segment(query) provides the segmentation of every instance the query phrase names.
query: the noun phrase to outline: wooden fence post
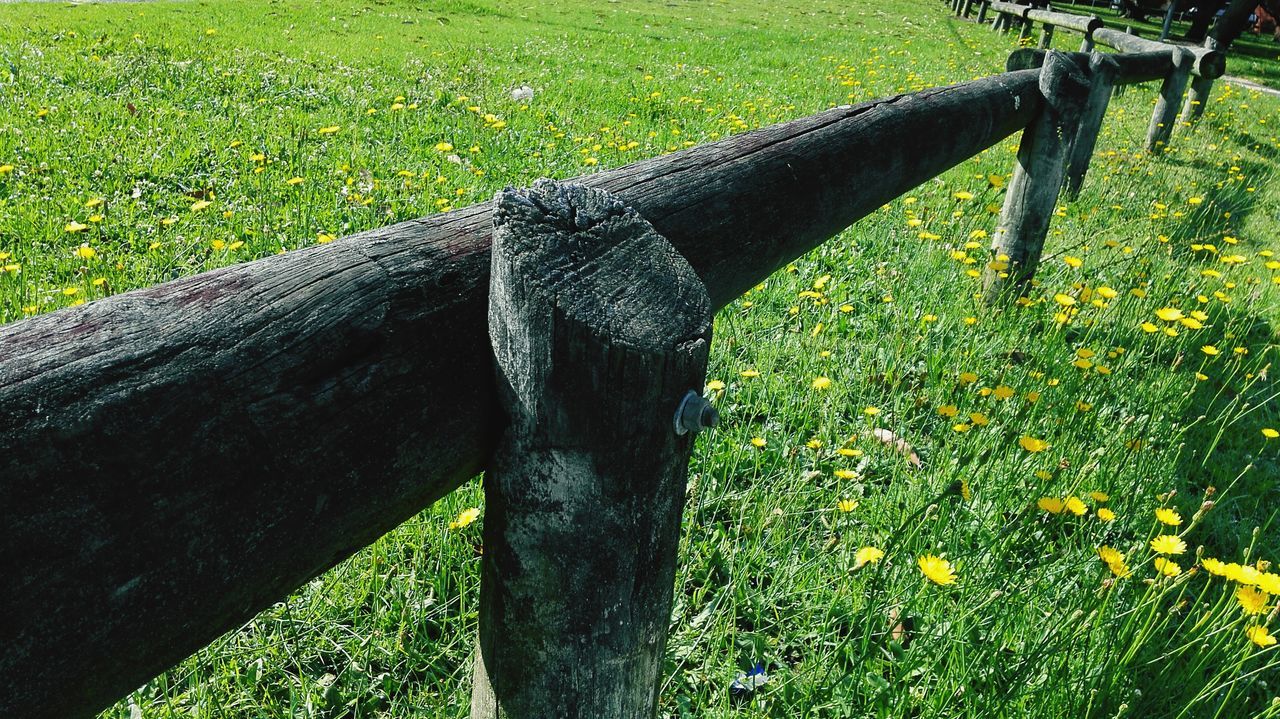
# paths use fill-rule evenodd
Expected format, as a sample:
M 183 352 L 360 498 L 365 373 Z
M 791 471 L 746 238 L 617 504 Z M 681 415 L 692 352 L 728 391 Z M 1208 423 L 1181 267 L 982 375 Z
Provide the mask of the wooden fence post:
M 1054 31 L 1054 26 L 1047 23 L 1043 25 L 1042 32 L 1038 45 L 1039 49 L 1047 49 L 1051 48 Z
M 1008 186 L 999 224 L 994 236 L 991 251 L 992 257 L 984 275 L 984 295 L 988 301 L 993 301 L 1010 287 L 1019 291 L 1033 276 L 1039 262 L 1048 228 L 1064 179 L 1068 151 L 1089 90 L 1089 83 L 1083 72 L 1063 53 L 1049 50 L 1040 73 L 1040 88 L 1046 102 L 1041 114 L 1024 132 L 1020 142 L 1014 174 Z
M 974 0 L 964 0 L 962 8 L 961 15 L 963 18 L 968 19 L 972 11 Z
M 979 7 L 978 15 L 976 21 L 979 24 L 983 24 L 986 22 L 987 16 L 990 6 L 990 0 L 981 0 Z
M 1214 78 L 1195 76 L 1190 82 L 1185 103 L 1179 119 L 1182 123 L 1192 124 L 1199 120 L 1203 113 L 1214 84 Z M 1220 44 L 1216 38 L 1209 36 L 1204 42 L 1203 47 L 1212 50 L 1218 50 L 1222 49 Z
M 603 190 L 542 180 L 526 191 L 505 190 L 496 200 L 488 324 L 502 402 L 510 422 L 485 479 L 486 508 L 479 625 L 471 714 L 474 719 L 592 718 L 653 719 L 672 604 L 675 566 L 688 463 L 696 430 L 716 424 L 715 410 L 701 397 L 711 330 L 711 305 L 705 287 L 688 262 L 637 213 Z
M 1119 64 L 1107 54 L 1097 53 L 1089 58 L 1089 90 L 1079 122 L 1079 126 L 1072 142 L 1069 156 L 1066 183 L 1066 195 L 1072 199 L 1078 196 L 1094 152 L 1105 114 L 1110 100 L 1113 87 L 1119 71 Z
M 1160 91 L 1160 95 L 1154 108 L 1147 135 L 1146 150 L 1151 153 L 1158 152 L 1160 148 L 1168 143 L 1176 121 L 1183 94 L 1186 89 L 1195 58 L 1191 51 L 1183 47 L 1174 46 L 1172 50 L 1173 68 L 1163 82 Z

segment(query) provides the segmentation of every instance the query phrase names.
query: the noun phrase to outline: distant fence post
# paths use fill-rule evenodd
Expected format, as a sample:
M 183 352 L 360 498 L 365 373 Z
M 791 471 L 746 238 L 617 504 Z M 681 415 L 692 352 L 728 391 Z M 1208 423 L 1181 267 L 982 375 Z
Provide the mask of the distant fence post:
M 1046 23 L 1043 26 L 1038 46 L 1041 49 L 1047 49 L 1051 48 L 1054 31 L 1054 25 Z
M 966 19 L 971 15 L 974 0 L 964 0 L 963 5 L 961 11 L 961 16 Z
M 1191 51 L 1183 47 L 1174 46 L 1172 50 L 1173 68 L 1163 82 L 1160 91 L 1160 95 L 1154 108 L 1147 135 L 1146 150 L 1152 153 L 1158 152 L 1159 148 L 1167 143 L 1171 136 L 1178 114 L 1180 105 L 1190 77 L 1195 58 Z
M 1179 120 L 1184 123 L 1193 124 L 1202 116 L 1214 84 L 1214 78 L 1196 75 L 1190 82 L 1185 102 Z M 1216 38 L 1209 36 L 1204 42 L 1203 46 L 1210 50 L 1218 50 L 1222 49 L 1220 44 Z
M 1108 55 L 1097 53 L 1089 57 L 1089 91 L 1081 115 L 1078 128 L 1071 145 L 1066 180 L 1066 194 L 1073 199 L 1078 196 L 1095 149 L 1102 124 L 1111 96 L 1112 90 L 1119 71 L 1119 64 Z
M 542 180 L 526 191 L 505 190 L 496 198 L 488 326 L 501 398 L 510 422 L 484 480 L 486 501 L 479 626 L 471 714 L 474 719 L 593 718 L 653 719 L 672 604 L 675 566 L 688 463 L 697 430 L 716 424 L 715 410 L 701 397 L 711 332 L 711 303 L 703 283 L 686 260 L 637 213 L 603 190 Z
M 979 24 L 983 24 L 986 22 L 991 0 L 981 0 L 979 7 L 978 15 L 976 21 Z
M 991 251 L 992 256 L 984 276 L 984 295 L 990 302 L 1011 287 L 1019 289 L 1032 278 L 1039 262 L 1048 228 L 1064 180 L 1068 151 L 1089 91 L 1089 80 L 1068 57 L 1056 51 L 1048 51 L 1041 69 L 1039 84 L 1046 104 L 1039 117 L 1028 126 L 1021 138 L 1014 174 L 1008 186 L 999 224 L 994 236 Z

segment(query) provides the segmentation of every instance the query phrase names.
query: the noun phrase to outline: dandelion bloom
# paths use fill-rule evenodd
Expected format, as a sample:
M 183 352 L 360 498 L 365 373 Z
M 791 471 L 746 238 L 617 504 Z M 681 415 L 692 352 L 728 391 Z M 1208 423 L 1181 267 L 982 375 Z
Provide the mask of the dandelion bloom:
M 847 499 L 841 499 L 837 504 L 838 510 L 842 513 L 848 513 L 853 511 L 860 505 L 857 501 L 845 498 Z
M 190 209 L 191 212 L 197 212 L 204 209 L 208 208 L 212 203 L 207 200 L 200 200 L 194 203 L 193 203 Z
M 1263 591 L 1269 594 L 1280 594 L 1280 575 L 1268 572 L 1262 574 L 1259 578 L 1258 587 Z
M 1268 630 L 1265 626 L 1258 625 L 1247 628 L 1246 632 L 1249 639 L 1259 647 L 1267 647 L 1276 644 L 1277 640 L 1275 637 L 1271 636 Z
M 1105 507 L 1097 509 L 1096 516 L 1100 521 L 1107 522 L 1115 521 L 1116 516 L 1114 512 L 1108 508 Z
M 1109 496 L 1107 493 L 1095 490 L 1090 492 L 1090 496 L 1093 500 L 1097 502 L 1104 503 L 1109 501 Z
M 475 522 L 480 517 L 480 509 L 473 507 L 464 510 L 458 515 L 456 519 L 450 522 L 449 528 L 456 529 L 465 527 Z
M 816 390 L 825 390 L 831 388 L 832 382 L 829 378 L 822 376 L 818 376 L 813 379 L 811 383 L 811 387 Z
M 1037 506 L 1042 510 L 1054 514 L 1061 514 L 1066 508 L 1066 502 L 1060 498 L 1052 497 L 1042 497 L 1037 502 Z
M 857 550 L 855 554 L 855 569 L 865 565 L 878 563 L 884 556 L 884 552 L 880 549 L 873 546 L 864 546 Z
M 1182 519 L 1179 513 L 1175 510 L 1170 508 L 1162 507 L 1155 510 L 1156 518 L 1163 524 L 1173 526 L 1178 526 L 1182 524 Z
M 1211 574 L 1217 576 L 1226 576 L 1226 564 L 1217 559 L 1213 558 L 1206 558 L 1201 561 L 1201 565 Z
M 1225 565 L 1225 577 L 1230 580 L 1243 584 L 1252 585 L 1258 584 L 1263 574 L 1251 565 L 1242 565 L 1233 562 Z
M 301 184 L 305 181 L 303 177 L 295 176 L 285 181 L 285 184 L 289 186 L 296 186 Z
M 448 142 L 440 142 L 435 145 L 435 149 L 440 152 L 450 152 L 454 150 L 454 146 Z
M 68 233 L 75 234 L 89 229 L 89 226 L 76 221 L 71 221 L 65 225 L 64 230 Z
M 1157 557 L 1154 561 L 1154 565 L 1155 569 L 1165 576 L 1172 577 L 1178 576 L 1182 571 L 1179 565 L 1174 561 L 1161 557 Z
M 1201 347 L 1201 351 L 1206 355 L 1211 356 L 1215 356 L 1221 353 L 1214 345 L 1207 344 Z
M 1078 497 L 1072 496 L 1067 498 L 1065 505 L 1066 510 L 1077 516 L 1082 516 L 1087 513 L 1088 508 Z
M 918 566 L 926 578 L 939 585 L 947 585 L 956 583 L 956 574 L 950 562 L 940 557 L 933 555 L 923 555 L 918 558 Z
M 97 253 L 93 248 L 86 244 L 79 246 L 75 251 L 75 255 L 82 259 L 91 259 L 95 257 Z
M 1015 394 L 1015 390 L 1009 386 L 1003 385 L 999 385 L 994 389 L 993 394 L 997 400 L 1007 400 Z
M 752 369 L 748 369 L 740 372 L 740 376 L 747 378 L 752 378 L 759 377 L 760 373 L 756 370 Z
M 767 441 L 763 438 L 759 437 L 755 437 L 750 440 L 750 442 L 753 446 L 757 448 L 763 448 L 767 445 Z
M 1241 586 L 1237 588 L 1235 595 L 1241 608 L 1246 615 L 1255 615 L 1265 613 L 1268 609 L 1268 603 L 1269 595 L 1265 592 L 1251 586 Z
M 1184 316 L 1182 312 L 1175 308 L 1166 307 L 1158 310 L 1155 313 L 1159 319 L 1168 322 L 1175 322 L 1179 320 Z
M 1025 450 L 1032 453 L 1037 453 L 1045 450 L 1049 445 L 1045 441 L 1028 435 L 1024 435 L 1019 440 L 1019 445 Z
M 864 408 L 863 413 L 868 416 L 874 416 L 880 414 L 881 410 L 879 408 L 872 406 Z
M 970 384 L 976 382 L 978 379 L 978 374 L 971 372 L 961 372 L 958 377 L 959 382 L 962 384 Z
M 1261 431 L 1265 438 L 1270 439 L 1280 438 L 1280 431 L 1273 428 L 1263 428 Z
M 1076 299 L 1073 297 L 1062 293 L 1054 294 L 1054 301 L 1060 305 L 1066 307 L 1071 306 L 1076 304 Z
M 725 389 L 725 383 L 720 380 L 712 380 L 706 383 L 705 391 L 718 392 Z
M 937 408 L 937 412 L 944 417 L 953 418 L 957 416 L 958 412 L 958 408 L 954 405 L 942 405 Z
M 1187 547 L 1184 541 L 1179 537 L 1175 535 L 1159 535 L 1149 542 L 1152 550 L 1159 554 L 1178 555 L 1185 553 Z
M 1114 548 L 1107 545 L 1102 545 L 1096 551 L 1100 558 L 1104 563 L 1109 564 L 1120 562 L 1124 562 L 1125 558 L 1124 554 Z

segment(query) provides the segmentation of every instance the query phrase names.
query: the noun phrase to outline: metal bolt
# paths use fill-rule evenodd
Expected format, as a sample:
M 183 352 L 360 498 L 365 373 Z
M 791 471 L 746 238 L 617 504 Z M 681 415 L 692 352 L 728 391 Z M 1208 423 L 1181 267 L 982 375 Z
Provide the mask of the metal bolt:
M 683 397 L 676 411 L 674 418 L 674 429 L 676 434 L 681 436 L 717 426 L 719 422 L 719 416 L 714 406 L 698 392 L 690 390 Z

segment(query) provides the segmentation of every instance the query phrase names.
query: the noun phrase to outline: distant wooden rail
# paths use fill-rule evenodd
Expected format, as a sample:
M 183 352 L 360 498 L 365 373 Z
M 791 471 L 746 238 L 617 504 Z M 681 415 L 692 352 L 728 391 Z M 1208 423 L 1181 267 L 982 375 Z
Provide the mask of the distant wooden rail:
M 627 716 L 650 716 L 656 696 L 653 626 L 662 624 L 689 440 L 670 435 L 715 422 L 712 408 L 672 400 L 700 379 L 709 335 L 699 322 L 787 263 L 908 190 L 1024 130 L 983 279 L 989 302 L 1022 294 L 1034 274 L 1060 191 L 1079 192 L 1113 86 L 1217 66 L 1193 52 L 1142 47 L 1140 52 L 1098 55 L 1018 50 L 1002 75 L 825 112 L 580 179 L 581 185 L 505 193 L 502 213 L 487 203 L 127 293 L 0 327 L 0 554 L 9 584 L 0 599 L 0 717 L 89 717 L 487 469 L 485 494 L 496 511 L 487 525 L 474 717 L 591 716 L 585 707 L 627 705 Z M 637 505 L 666 513 L 642 518 L 644 545 L 660 549 L 648 563 L 623 546 L 611 562 L 644 566 L 642 609 L 609 583 L 587 581 L 572 567 L 541 565 L 538 583 L 511 567 L 573 549 L 581 534 L 509 530 L 548 498 L 531 476 L 553 477 L 560 500 L 581 504 L 602 488 L 622 486 L 610 460 L 545 459 L 575 444 L 565 431 L 616 424 L 619 417 L 635 418 L 636 434 L 664 447 L 649 468 L 645 494 L 619 497 L 589 521 L 611 534 Z M 667 272 L 679 298 L 650 294 L 628 300 L 654 327 L 617 326 L 613 315 L 582 315 L 552 290 L 563 274 L 598 266 L 572 248 L 615 220 L 626 227 L 600 231 L 650 273 Z M 538 675 L 517 658 L 542 651 L 511 634 L 521 628 L 591 647 L 619 607 L 650 630 L 616 632 L 600 651 L 557 653 Z M 627 386 L 616 402 L 588 402 L 522 359 L 534 353 L 581 376 L 591 356 L 607 364 L 589 387 Z M 536 276 L 523 272 L 520 255 L 489 256 L 495 224 L 521 248 L 530 235 L 550 234 Z M 554 603 L 591 590 L 583 617 L 525 611 L 530 601 Z M 531 676 L 552 685 L 569 671 L 585 702 L 525 691 Z M 652 388 L 634 379 L 668 363 L 680 370 Z M 624 437 L 581 429 L 606 444 L 641 452 Z M 610 298 L 634 288 L 607 281 L 591 291 Z M 568 323 L 544 324 L 545 312 L 561 312 Z M 603 667 L 623 665 L 627 676 L 609 676 Z M 564 412 L 538 409 L 549 401 L 564 403 Z
M 1162 75 L 1146 78 L 1163 80 L 1160 94 L 1149 125 L 1146 146 L 1148 151 L 1156 152 L 1166 148 L 1176 123 L 1190 124 L 1200 117 L 1215 79 L 1225 73 L 1225 54 L 1214 42 L 1208 42 L 1202 47 L 1185 47 L 1139 37 L 1131 32 L 1123 32 L 1105 27 L 1100 18 L 1035 8 L 1026 5 L 996 0 L 982 3 L 979 22 L 984 21 L 988 11 L 996 14 L 992 27 L 997 30 L 1008 30 L 1014 25 L 1019 26 L 1020 41 L 1029 38 L 1035 23 L 1043 25 L 1038 49 L 1048 49 L 1052 43 L 1054 28 L 1059 27 L 1083 34 L 1080 52 L 1092 52 L 1098 44 L 1110 47 L 1126 55 L 1146 56 L 1149 68 L 1158 64 L 1167 66 Z M 971 3 L 957 6 L 953 2 L 953 9 L 967 18 Z M 1120 79 L 1118 86 L 1147 80 Z M 1125 75 L 1122 67 L 1121 77 L 1134 78 L 1136 74 Z M 1162 54 L 1166 60 L 1156 59 Z M 1179 116 L 1178 105 L 1183 107 Z

